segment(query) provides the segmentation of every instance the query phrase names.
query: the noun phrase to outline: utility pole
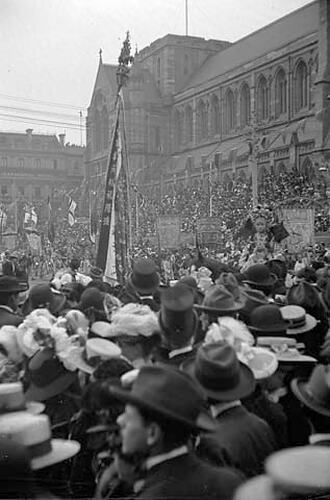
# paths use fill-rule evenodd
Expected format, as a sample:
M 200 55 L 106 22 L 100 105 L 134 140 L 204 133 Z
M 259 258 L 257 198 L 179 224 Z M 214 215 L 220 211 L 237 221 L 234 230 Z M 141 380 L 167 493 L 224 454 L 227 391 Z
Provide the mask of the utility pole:
M 188 0 L 185 0 L 185 35 L 188 36 Z

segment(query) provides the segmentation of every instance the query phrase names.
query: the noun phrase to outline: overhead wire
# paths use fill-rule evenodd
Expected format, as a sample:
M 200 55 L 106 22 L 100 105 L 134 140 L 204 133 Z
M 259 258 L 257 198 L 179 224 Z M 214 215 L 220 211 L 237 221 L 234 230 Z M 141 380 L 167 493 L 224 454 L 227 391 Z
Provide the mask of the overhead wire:
M 2 97 L 3 98 L 10 99 L 18 101 L 35 103 L 44 104 L 48 104 L 46 105 L 57 107 L 71 109 L 82 110 L 87 108 L 87 106 L 77 106 L 68 104 L 53 102 L 55 101 L 46 101 L 35 99 L 22 97 L 7 95 L 9 94 L 1 94 L 0 92 L 0 98 Z
M 50 111 L 33 109 L 29 108 L 25 108 L 9 106 L 1 105 L 0 103 L 0 109 L 11 111 L 20 112 L 27 112 L 35 114 L 44 115 L 63 117 L 74 120 L 79 119 L 79 113 L 76 114 L 78 115 L 71 115 L 63 113 L 59 113 Z

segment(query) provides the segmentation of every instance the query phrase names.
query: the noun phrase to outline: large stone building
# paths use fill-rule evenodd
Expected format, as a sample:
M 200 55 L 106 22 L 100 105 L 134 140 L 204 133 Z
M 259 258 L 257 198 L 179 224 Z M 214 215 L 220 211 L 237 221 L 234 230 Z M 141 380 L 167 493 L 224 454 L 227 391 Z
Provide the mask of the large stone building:
M 317 172 L 320 167 L 324 168 L 330 156 L 329 128 L 330 122 L 329 112 L 330 76 L 329 60 L 330 40 L 330 1 L 317 0 L 232 44 L 227 42 L 186 36 L 168 35 L 156 41 L 136 54 L 128 85 L 125 89 L 124 96 L 129 160 L 133 181 L 143 189 L 148 189 L 155 194 L 165 192 L 171 184 L 192 182 L 203 179 L 207 182 L 211 177 L 224 182 L 235 176 L 248 177 L 253 169 L 255 179 L 260 179 L 266 171 L 275 174 L 294 169 L 307 173 Z M 101 58 L 90 106 L 88 110 L 86 166 L 87 175 L 95 182 L 103 176 L 105 171 L 116 89 L 116 66 L 103 63 Z
M 65 144 L 65 134 L 60 134 L 58 139 L 55 135 L 34 134 L 32 129 L 27 129 L 26 133 L 6 132 L 0 132 L 0 202 L 9 203 L 17 199 L 25 200 L 31 203 L 37 203 L 52 195 L 55 189 L 68 191 L 80 184 L 84 176 L 84 147 Z

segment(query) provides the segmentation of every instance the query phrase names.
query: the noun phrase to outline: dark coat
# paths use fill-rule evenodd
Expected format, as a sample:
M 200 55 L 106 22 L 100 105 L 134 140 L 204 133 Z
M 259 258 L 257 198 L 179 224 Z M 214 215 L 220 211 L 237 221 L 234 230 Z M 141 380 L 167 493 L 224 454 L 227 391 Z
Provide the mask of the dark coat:
M 23 318 L 17 314 L 8 310 L 0 305 L 0 327 L 7 325 L 17 326 L 21 324 L 23 320 Z
M 154 312 L 158 312 L 160 309 L 160 300 L 157 291 L 152 295 L 145 297 L 141 296 L 137 293 L 135 289 L 128 284 L 126 284 L 121 291 L 117 295 L 118 298 L 124 305 L 130 303 L 136 303 L 149 306 Z
M 198 450 L 199 455 L 215 465 L 224 465 L 235 467 L 244 473 L 248 478 L 263 473 L 263 467 L 265 459 L 276 450 L 277 446 L 273 433 L 267 423 L 255 415 L 249 412 L 242 406 L 238 406 L 225 411 L 217 417 L 217 428 L 215 432 L 202 436 Z
M 9 260 L 5 260 L 2 265 L 2 273 L 3 275 L 12 276 L 16 276 L 16 268 L 15 263 Z
M 155 500 L 165 500 L 169 499 L 174 500 L 228 500 L 233 498 L 234 491 L 241 483 L 243 479 L 237 472 L 226 468 L 221 469 L 215 468 L 200 460 L 192 454 L 187 454 L 161 463 L 151 468 L 147 473 L 144 485 L 141 490 L 137 495 L 137 498 Z

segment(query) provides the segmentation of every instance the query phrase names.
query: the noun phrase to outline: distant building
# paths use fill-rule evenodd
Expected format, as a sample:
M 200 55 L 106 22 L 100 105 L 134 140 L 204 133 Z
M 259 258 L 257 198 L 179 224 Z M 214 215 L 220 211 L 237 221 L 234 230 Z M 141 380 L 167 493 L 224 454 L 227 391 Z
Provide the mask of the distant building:
M 212 178 L 224 182 L 236 176 L 248 179 L 253 168 L 259 181 L 267 171 L 275 175 L 293 169 L 311 175 L 318 174 L 318 170 L 330 160 L 330 100 L 330 1 L 317 0 L 232 44 L 227 42 L 186 36 L 168 35 L 152 43 L 136 55 L 128 86 L 124 90 L 129 160 L 133 179 L 142 189 L 147 189 L 155 195 L 166 192 L 173 183 L 191 183 L 202 180 L 206 183 Z M 103 63 L 101 57 L 87 119 L 86 174 L 95 185 L 105 172 L 116 90 L 116 66 Z
M 54 189 L 61 190 L 65 189 L 69 190 L 77 187 L 84 177 L 84 147 L 65 144 L 65 134 L 60 134 L 58 139 L 55 135 L 33 134 L 33 129 L 27 129 L 26 133 L 6 132 L 0 132 L 0 202 L 9 203 L 17 199 L 36 203 L 52 195 Z

